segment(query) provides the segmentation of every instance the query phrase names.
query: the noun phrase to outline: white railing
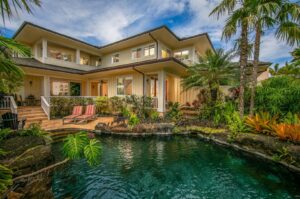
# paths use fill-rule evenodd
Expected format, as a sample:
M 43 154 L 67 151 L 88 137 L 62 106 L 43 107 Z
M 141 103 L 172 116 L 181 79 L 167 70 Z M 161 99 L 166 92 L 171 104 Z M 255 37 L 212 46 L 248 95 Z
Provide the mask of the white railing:
M 48 118 L 49 120 L 50 118 L 50 104 L 44 96 L 41 96 L 41 106 Z
M 0 101 L 0 109 L 10 109 L 12 113 L 18 114 L 17 113 L 17 108 L 18 108 L 16 103 L 13 97 L 14 96 L 5 96 L 1 98 Z

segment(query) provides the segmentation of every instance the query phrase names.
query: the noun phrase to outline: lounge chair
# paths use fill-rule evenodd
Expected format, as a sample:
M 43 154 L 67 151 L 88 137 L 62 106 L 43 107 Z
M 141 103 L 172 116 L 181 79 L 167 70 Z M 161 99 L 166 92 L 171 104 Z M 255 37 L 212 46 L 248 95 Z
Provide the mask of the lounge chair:
M 84 114 L 79 116 L 75 118 L 75 122 L 77 123 L 81 123 L 86 122 L 86 123 L 90 120 L 92 120 L 96 118 L 96 114 L 95 111 L 96 113 L 95 105 L 87 105 L 86 109 Z
M 62 122 L 63 122 L 64 125 L 66 120 L 70 122 L 67 123 L 70 123 L 74 121 L 76 117 L 80 116 L 81 114 L 82 116 L 82 108 L 84 107 L 80 106 L 74 106 L 73 109 L 72 114 L 63 118 Z

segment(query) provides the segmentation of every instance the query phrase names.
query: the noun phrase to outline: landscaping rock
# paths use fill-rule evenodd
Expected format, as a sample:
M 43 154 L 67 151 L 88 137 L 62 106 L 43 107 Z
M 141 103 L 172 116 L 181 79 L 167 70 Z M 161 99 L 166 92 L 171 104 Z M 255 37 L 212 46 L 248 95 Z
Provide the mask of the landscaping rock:
M 1 148 L 5 151 L 8 152 L 5 156 L 0 159 L 0 160 L 7 159 L 17 156 L 21 154 L 28 149 L 29 149 L 38 145 L 44 145 L 45 143 L 45 141 L 43 137 L 31 136 L 16 136 L 5 140 L 1 141 L 0 146 L 1 144 Z
M 8 166 L 14 171 L 14 175 L 17 176 L 27 174 L 27 173 L 35 171 L 46 166 L 50 163 L 51 163 L 53 159 L 51 150 L 51 146 L 41 145 L 28 149 L 20 155 L 14 158 L 9 160 L 9 162 Z
M 19 193 L 11 191 L 11 193 L 10 191 L 7 195 L 7 199 L 20 199 L 24 198 L 24 194 Z

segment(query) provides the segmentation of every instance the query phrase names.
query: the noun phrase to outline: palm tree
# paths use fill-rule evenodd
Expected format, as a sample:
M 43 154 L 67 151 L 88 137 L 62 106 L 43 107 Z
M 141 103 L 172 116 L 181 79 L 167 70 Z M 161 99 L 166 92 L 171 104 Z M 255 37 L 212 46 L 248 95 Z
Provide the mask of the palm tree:
M 300 67 L 300 48 L 299 47 L 297 48 L 291 53 L 293 57 L 292 64 L 298 67 Z
M 299 25 L 296 24 L 300 22 L 300 6 L 295 3 L 291 3 L 287 0 L 253 0 L 250 6 L 251 10 L 250 20 L 251 24 L 255 30 L 254 55 L 252 79 L 250 86 L 251 88 L 250 111 L 250 115 L 252 116 L 254 111 L 255 93 L 257 81 L 257 74 L 259 61 L 260 51 L 261 36 L 263 28 L 271 28 L 277 25 L 276 35 L 278 39 L 286 40 L 288 44 L 292 45 L 300 43 L 300 30 Z
M 11 18 L 13 15 L 12 7 L 15 12 L 18 12 L 18 10 L 22 10 L 25 9 L 28 13 L 32 13 L 32 5 L 37 6 L 41 6 L 41 1 L 39 0 L 0 0 L 0 11 L 3 22 L 4 24 L 5 22 L 5 18 Z
M 245 69 L 247 65 L 248 57 L 248 39 L 249 17 L 250 13 L 249 9 L 249 5 L 251 2 L 251 0 L 222 0 L 220 4 L 215 8 L 213 10 L 209 15 L 216 15 L 218 19 L 221 15 L 228 14 L 230 15 L 226 22 L 223 30 L 222 39 L 224 38 L 228 40 L 234 35 L 235 35 L 239 26 L 241 28 L 240 43 L 240 72 L 239 101 L 239 113 L 242 118 L 244 114 L 244 94 L 245 88 L 244 90 L 245 80 Z
M 30 55 L 30 49 L 23 45 L 11 39 L 0 36 L 0 73 L 9 74 L 7 73 L 13 74 L 19 77 L 23 75 L 23 71 L 16 65 L 12 59 L 13 55 L 19 55 L 25 57 L 29 57 Z M 0 0 L 0 11 L 3 22 L 5 25 L 5 19 L 7 18 L 11 18 L 13 14 L 13 9 L 16 13 L 19 10 L 25 9 L 28 13 L 32 13 L 32 5 L 40 6 L 40 0 Z
M 217 100 L 219 93 L 219 87 L 221 82 L 233 80 L 236 75 L 235 70 L 235 64 L 231 62 L 234 55 L 232 51 L 226 52 L 222 49 L 217 49 L 215 53 L 210 50 L 206 51 L 205 56 L 199 58 L 199 64 L 189 67 L 188 70 L 189 76 L 183 79 L 182 83 L 185 89 L 208 87 L 210 91 L 211 99 L 213 103 Z

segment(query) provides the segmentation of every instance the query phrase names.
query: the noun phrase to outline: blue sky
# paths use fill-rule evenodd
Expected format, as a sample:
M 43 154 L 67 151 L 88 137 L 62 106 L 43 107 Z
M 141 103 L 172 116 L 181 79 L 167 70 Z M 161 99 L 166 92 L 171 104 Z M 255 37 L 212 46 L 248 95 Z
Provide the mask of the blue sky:
M 1 33 L 7 36 L 11 37 L 23 21 L 28 21 L 64 34 L 77 38 L 95 45 L 102 45 L 122 39 L 127 37 L 161 25 L 166 25 L 180 37 L 185 37 L 204 32 L 208 32 L 215 47 L 229 49 L 233 48 L 233 41 L 226 42 L 221 40 L 222 29 L 226 16 L 218 20 L 214 17 L 209 17 L 210 12 L 221 0 L 100 0 L 42 0 L 42 8 L 35 8 L 32 15 L 19 12 L 17 16 L 6 22 L 4 27 L 1 23 Z M 266 31 L 262 39 L 261 50 L 261 60 L 282 64 L 291 59 L 290 54 L 292 48 L 275 38 L 272 31 Z

